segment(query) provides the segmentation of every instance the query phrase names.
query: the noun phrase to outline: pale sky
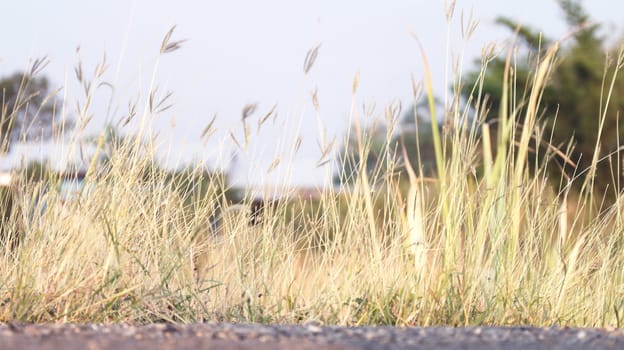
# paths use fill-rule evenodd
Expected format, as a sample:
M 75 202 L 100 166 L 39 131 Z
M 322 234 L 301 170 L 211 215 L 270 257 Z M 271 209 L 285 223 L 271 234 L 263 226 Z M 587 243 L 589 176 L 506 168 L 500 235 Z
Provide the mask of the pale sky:
M 270 163 L 281 155 L 281 165 L 288 163 L 288 151 L 299 135 L 302 139 L 301 149 L 295 158 L 290 181 L 295 184 L 321 184 L 332 171 L 314 166 L 321 156 L 318 142 L 321 128 L 326 128 L 328 140 L 335 136 L 340 140 L 348 126 L 354 75 L 359 71 L 359 87 L 354 101 L 360 113 L 362 104 L 376 105 L 377 115 L 391 102 L 400 100 L 406 110 L 411 102 L 411 74 L 418 80 L 423 80 L 423 65 L 413 33 L 421 40 L 431 65 L 436 92 L 442 98 L 448 85 L 444 77 L 447 46 L 454 57 L 463 53 L 463 71 L 472 69 L 484 46 L 490 43 L 502 44 L 511 34 L 492 23 L 497 16 L 504 15 L 543 30 L 549 37 L 560 38 L 567 32 L 563 17 L 554 0 L 503 1 L 499 0 L 458 0 L 450 26 L 445 22 L 445 0 L 327 1 L 264 0 L 213 1 L 115 0 L 98 2 L 79 0 L 39 1 L 5 1 L 0 29 L 3 39 L 0 51 L 0 78 L 27 67 L 30 59 L 47 55 L 51 62 L 44 72 L 55 86 L 63 86 L 70 115 L 75 115 L 75 100 L 84 100 L 73 71 L 79 58 L 88 77 L 105 52 L 110 68 L 102 79 L 116 86 L 112 96 L 112 113 L 107 113 L 111 92 L 108 88 L 98 89 L 92 111 L 95 116 L 87 131 L 95 134 L 107 121 L 115 123 L 125 115 L 129 101 L 138 99 L 140 108 L 144 107 L 152 75 L 161 92 L 171 91 L 174 107 L 153 119 L 164 145 L 160 154 L 169 165 L 203 159 L 214 165 L 230 157 L 237 148 L 229 135 L 231 131 L 244 144 L 241 111 L 246 104 L 257 103 L 258 108 L 250 118 L 251 142 L 247 149 L 237 151 L 236 181 L 240 183 L 281 183 L 286 172 L 283 166 L 267 174 Z M 603 33 L 613 40 L 623 33 L 624 2 L 613 0 L 593 0 L 583 2 L 594 20 L 603 23 Z M 172 25 L 177 25 L 172 40 L 186 39 L 179 51 L 162 56 L 155 71 L 161 39 Z M 480 23 L 471 39 L 466 42 L 461 36 L 461 13 L 465 23 L 471 12 Z M 303 72 L 303 62 L 308 49 L 321 44 L 316 62 L 306 77 Z M 278 115 L 275 124 L 271 121 L 256 135 L 256 121 L 275 105 Z M 216 132 L 204 147 L 199 135 L 216 112 Z M 3 160 L 3 168 L 15 161 L 23 150 L 47 156 L 40 145 L 37 152 L 26 146 Z M 314 109 L 311 95 L 316 89 L 320 108 L 318 114 Z M 132 123 L 123 131 L 133 132 Z M 54 151 L 51 158 L 58 157 L 59 151 Z

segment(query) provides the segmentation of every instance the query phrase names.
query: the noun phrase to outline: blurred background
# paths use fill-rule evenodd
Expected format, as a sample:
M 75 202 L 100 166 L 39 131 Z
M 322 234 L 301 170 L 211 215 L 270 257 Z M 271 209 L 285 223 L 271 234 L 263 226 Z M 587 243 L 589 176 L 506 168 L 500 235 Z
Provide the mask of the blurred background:
M 31 67 L 37 58 L 47 57 L 49 63 L 39 74 L 47 78 L 50 90 L 62 87 L 57 96 L 64 101 L 63 114 L 71 118 L 76 118 L 79 100 L 84 107 L 84 91 L 74 72 L 79 63 L 86 79 L 92 79 L 97 66 L 105 58 L 108 68 L 100 79 L 89 110 L 92 118 L 83 131 L 84 135 L 97 135 L 108 125 L 118 125 L 121 133 L 136 133 L 140 117 L 121 127 L 130 105 L 137 104 L 140 115 L 148 100 L 150 88 L 157 88 L 161 97 L 173 92 L 164 106 L 174 105 L 150 119 L 158 135 L 158 156 L 166 167 L 176 168 L 195 162 L 205 162 L 209 167 L 231 170 L 233 182 L 240 184 L 283 183 L 312 186 L 330 182 L 336 164 L 322 160 L 322 146 L 336 136 L 336 152 L 348 126 L 353 104 L 360 115 L 363 104 L 381 114 L 388 104 L 401 104 L 403 112 L 413 104 L 411 79 L 424 80 L 423 65 L 415 36 L 420 40 L 429 60 L 436 95 L 441 99 L 449 93 L 454 61 L 458 61 L 464 72 L 476 71 L 484 46 L 495 42 L 502 50 L 512 34 L 508 28 L 496 23 L 496 18 L 503 16 L 546 33 L 549 38 L 559 39 L 571 31 L 558 1 L 528 0 L 522 1 L 458 0 L 452 18 L 447 23 L 444 1 L 332 1 L 298 2 L 281 0 L 253 1 L 121 1 L 91 2 L 66 0 L 50 1 L 5 1 L 0 29 L 3 37 L 0 53 L 0 80 Z M 624 15 L 624 3 L 608 0 L 580 1 L 592 21 L 602 24 L 596 33 L 612 46 L 621 38 Z M 16 144 L 0 157 L 0 169 L 5 170 L 18 165 L 22 159 L 48 159 L 54 167 L 78 160 L 65 157 L 68 152 L 54 142 L 36 142 Z M 159 51 L 164 35 L 175 24 L 171 41 L 184 40 L 179 50 L 163 55 Z M 241 120 L 244 107 L 254 105 L 256 110 L 247 117 L 252 127 L 248 146 L 244 147 L 245 134 Z M 304 74 L 304 59 L 309 50 L 319 45 L 318 56 L 308 74 Z M 275 115 L 256 134 L 256 122 L 272 110 L 275 105 Z M 215 133 L 207 140 L 200 135 L 216 114 Z M 469 40 L 462 33 L 470 21 L 480 22 Z M 290 151 L 300 136 L 301 148 L 290 164 Z M 357 73 L 359 77 L 359 87 L 352 101 L 352 85 Z M 273 162 L 281 157 L 280 166 L 267 173 Z M 319 104 L 315 109 L 313 95 Z

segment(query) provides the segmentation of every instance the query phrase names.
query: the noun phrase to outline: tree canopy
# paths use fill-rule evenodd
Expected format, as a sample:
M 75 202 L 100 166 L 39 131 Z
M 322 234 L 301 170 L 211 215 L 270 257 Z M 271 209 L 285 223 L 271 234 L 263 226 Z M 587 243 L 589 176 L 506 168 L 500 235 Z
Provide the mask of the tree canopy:
M 620 47 L 607 47 L 605 39 L 599 35 L 600 25 L 591 23 L 590 18 L 578 0 L 557 0 L 571 32 L 570 40 L 565 42 L 559 53 L 558 60 L 542 96 L 543 120 L 546 124 L 546 131 L 552 135 L 553 144 L 562 148 L 572 139 L 574 147 L 570 154 L 571 158 L 577 165 L 576 169 L 566 169 L 568 175 L 580 174 L 590 166 L 595 150 L 599 150 L 598 159 L 607 158 L 598 164 L 595 180 L 596 189 L 603 190 L 618 184 L 621 179 L 620 165 L 608 162 L 608 156 L 618 152 L 619 140 L 624 130 L 618 121 L 619 113 L 624 105 L 624 79 L 618 76 L 611 91 L 610 86 L 621 57 Z M 521 25 L 509 18 L 501 17 L 496 21 L 501 25 L 517 33 L 522 48 L 527 50 L 527 59 L 519 59 L 514 69 L 518 99 L 522 99 L 531 88 L 531 72 L 534 72 L 542 53 L 554 40 L 529 27 Z M 505 68 L 505 57 L 498 57 L 488 65 L 483 81 L 483 93 L 487 95 L 490 102 L 489 113 L 486 117 L 488 121 L 495 121 L 499 112 L 503 89 L 503 76 Z M 467 99 L 472 88 L 479 80 L 479 69 L 468 74 L 462 93 Z M 604 115 L 604 124 L 601 134 L 599 130 Z M 607 97 L 611 98 L 607 106 Z
M 70 128 L 72 124 L 61 117 L 60 108 L 61 103 L 54 90 L 50 86 L 49 80 L 45 77 L 36 75 L 36 69 L 33 68 L 30 73 L 17 72 L 0 80 L 0 153 L 6 153 L 11 151 L 11 146 L 17 142 L 25 142 L 48 139 L 56 134 L 60 127 Z

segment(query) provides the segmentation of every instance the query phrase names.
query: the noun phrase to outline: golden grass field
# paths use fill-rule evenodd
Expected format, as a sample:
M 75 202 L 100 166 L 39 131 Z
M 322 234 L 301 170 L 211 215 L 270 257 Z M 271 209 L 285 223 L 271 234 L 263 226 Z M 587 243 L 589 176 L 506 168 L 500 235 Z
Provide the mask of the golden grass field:
M 579 179 L 563 179 L 559 185 L 548 180 L 545 162 L 529 168 L 528 159 L 533 145 L 549 139 L 539 131 L 540 99 L 558 48 L 556 44 L 543 53 L 524 101 L 515 98 L 519 89 L 507 75 L 503 93 L 509 97 L 500 110 L 497 136 L 492 144 L 479 85 L 474 87 L 473 98 L 465 103 L 455 99 L 445 100 L 444 128 L 432 123 L 437 164 L 435 177 L 424 178 L 420 169 L 404 162 L 401 150 L 388 156 L 373 175 L 362 170 L 348 190 L 335 191 L 328 185 L 315 200 L 292 196 L 265 210 L 259 224 L 251 226 L 245 211 L 226 200 L 227 185 L 222 175 L 191 168 L 177 183 L 153 166 L 154 149 L 149 126 L 154 109 L 146 107 L 134 117 L 144 125 L 124 143 L 111 147 L 102 136 L 86 172 L 84 191 L 72 200 L 63 202 L 55 186 L 27 180 L 18 170 L 12 188 L 16 210 L 4 224 L 0 258 L 0 321 L 55 322 L 197 322 L 204 321 L 301 323 L 313 320 L 336 325 L 520 325 L 621 326 L 624 309 L 624 209 L 620 195 L 612 204 L 603 204 L 589 181 L 579 194 L 570 185 Z M 349 132 L 359 140 L 353 151 L 365 159 L 371 142 L 359 120 Z M 431 78 L 427 69 L 422 87 L 436 119 Z M 160 53 L 178 49 L 168 34 Z M 206 219 L 216 215 L 223 216 L 216 233 Z M 565 153 L 552 146 L 541 159 L 556 153 L 565 160 Z M 107 164 L 98 164 L 97 155 L 107 150 Z M 314 51 L 306 61 L 306 71 L 313 62 Z M 484 72 L 492 52 L 483 57 Z M 396 127 L 397 120 L 389 119 L 388 128 Z M 395 171 L 404 164 L 409 172 Z

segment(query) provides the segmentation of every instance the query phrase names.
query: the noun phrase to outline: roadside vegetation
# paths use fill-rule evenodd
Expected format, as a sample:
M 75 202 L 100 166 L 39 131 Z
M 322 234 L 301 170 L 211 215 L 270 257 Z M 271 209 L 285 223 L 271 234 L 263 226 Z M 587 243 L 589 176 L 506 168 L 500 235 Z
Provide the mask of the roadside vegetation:
M 198 165 L 173 173 L 158 167 L 151 119 L 167 111 L 168 101 L 154 88 L 145 102 L 132 105 L 116 124 L 121 129 L 130 122 L 139 127 L 124 137 L 108 130 L 90 141 L 94 150 L 85 167 L 84 185 L 71 201 L 63 199 L 52 171 L 34 167 L 14 171 L 14 181 L 3 192 L 3 217 L 0 240 L 0 322 L 200 322 L 205 321 L 291 323 L 318 322 L 341 325 L 508 325 L 622 327 L 624 315 L 624 210 L 619 183 L 623 165 L 618 149 L 603 146 L 606 123 L 621 106 L 613 104 L 624 60 L 624 49 L 618 48 L 604 63 L 592 119 L 596 125 L 595 148 L 579 162 L 573 142 L 553 141 L 558 110 L 544 104 L 554 80 L 569 43 L 552 40 L 540 48 L 527 66 L 518 63 L 515 46 L 485 48 L 479 69 L 467 86 L 457 70 L 448 99 L 438 103 L 433 94 L 431 77 L 424 50 L 420 58 L 425 66 L 423 83 L 414 82 L 414 107 L 406 118 L 396 104 L 376 113 L 351 109 L 353 123 L 337 156 L 336 190 L 330 183 L 312 198 L 286 194 L 278 201 L 267 193 L 265 210 L 250 224 L 253 195 L 243 190 L 236 204 L 226 175 Z M 88 80 L 79 68 L 75 71 L 86 93 L 76 112 L 75 128 L 79 131 L 91 120 L 89 105 L 105 74 L 105 63 Z M 490 88 L 492 64 L 501 72 L 495 107 L 485 88 Z M 162 42 L 161 59 L 180 46 L 170 31 Z M 310 74 L 319 47 L 307 53 L 303 75 Z M 19 106 L 2 109 L 2 120 L 20 117 Z M 610 165 L 614 187 L 605 186 L 604 164 Z M 461 33 L 468 40 L 476 23 L 467 20 Z M 80 146 L 84 139 L 69 137 L 67 150 Z M 247 107 L 242 119 L 246 136 L 251 118 Z M 357 101 L 357 75 L 353 84 L 353 100 Z M 209 120 L 203 136 L 213 134 Z M 455 20 L 449 6 L 447 20 Z M 525 81 L 516 79 L 521 68 Z M 593 181 L 600 172 L 600 187 Z M 319 144 L 331 149 L 325 138 Z

